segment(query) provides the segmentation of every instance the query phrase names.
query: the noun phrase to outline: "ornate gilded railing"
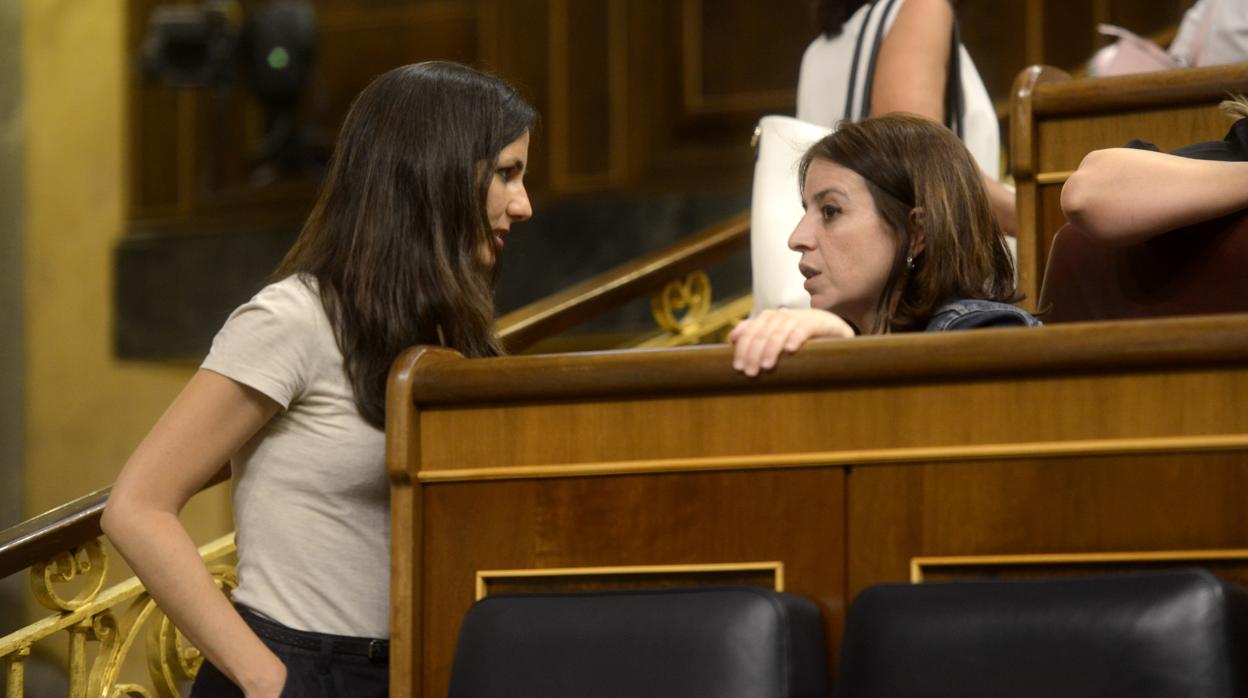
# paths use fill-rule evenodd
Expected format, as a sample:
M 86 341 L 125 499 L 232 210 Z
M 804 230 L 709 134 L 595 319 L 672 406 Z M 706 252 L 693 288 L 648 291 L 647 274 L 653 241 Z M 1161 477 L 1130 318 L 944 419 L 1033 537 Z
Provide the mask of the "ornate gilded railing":
M 663 332 L 640 342 L 647 346 L 675 346 L 689 343 L 694 336 L 708 342 L 722 333 L 726 317 L 735 312 L 734 322 L 749 312 L 749 303 L 738 298 L 712 310 L 710 282 L 703 271 L 747 248 L 749 243 L 749 215 L 746 211 L 659 251 L 628 262 L 512 312 L 499 319 L 498 330 L 510 352 L 519 352 L 546 338 L 600 316 L 632 300 L 651 294 L 656 323 Z
M 18 698 L 26 695 L 26 665 L 36 647 L 52 648 L 59 638 L 68 639 L 68 655 L 65 671 L 71 697 L 113 698 L 123 696 L 179 697 L 179 684 L 193 677 L 202 659 L 163 614 L 135 577 L 106 588 L 110 558 L 98 523 L 111 489 L 106 487 L 4 531 L 0 531 L 0 578 L 28 570 L 30 589 L 38 604 L 49 611 L 48 615 L 0 638 L 0 665 L 5 673 L 5 697 Z M 199 548 L 217 584 L 226 592 L 237 585 L 232 562 L 234 542 L 232 533 Z M 145 650 L 149 687 L 126 680 L 121 669 L 140 639 Z M 225 468 L 211 480 L 208 487 L 224 481 L 229 473 Z

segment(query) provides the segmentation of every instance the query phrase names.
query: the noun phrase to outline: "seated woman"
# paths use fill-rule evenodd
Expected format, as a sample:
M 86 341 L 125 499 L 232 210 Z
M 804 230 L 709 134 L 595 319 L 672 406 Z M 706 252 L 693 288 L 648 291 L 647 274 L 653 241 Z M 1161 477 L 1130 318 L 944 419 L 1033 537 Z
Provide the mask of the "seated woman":
M 801 253 L 800 269 L 811 297 L 811 309 L 773 309 L 740 323 L 728 337 L 735 347 L 733 367 L 751 377 L 774 367 L 781 354 L 794 352 L 811 339 L 898 332 L 1037 325 L 1035 318 L 1010 303 L 1017 301 L 1011 260 L 999 222 L 993 213 L 975 161 L 954 134 L 939 124 L 913 115 L 894 114 L 843 124 L 839 130 L 814 144 L 802 158 L 799 169 L 804 215 L 788 240 L 789 247 Z
M 1094 151 L 1085 157 L 1077 170 L 1064 185 L 1061 194 L 1062 210 L 1070 222 L 1090 237 L 1110 244 L 1131 245 L 1171 230 L 1227 215 L 1248 208 L 1248 100 L 1241 96 L 1223 103 L 1224 110 L 1238 119 L 1224 140 L 1186 146 L 1168 154 L 1158 152 L 1149 143 L 1138 147 L 1114 148 Z

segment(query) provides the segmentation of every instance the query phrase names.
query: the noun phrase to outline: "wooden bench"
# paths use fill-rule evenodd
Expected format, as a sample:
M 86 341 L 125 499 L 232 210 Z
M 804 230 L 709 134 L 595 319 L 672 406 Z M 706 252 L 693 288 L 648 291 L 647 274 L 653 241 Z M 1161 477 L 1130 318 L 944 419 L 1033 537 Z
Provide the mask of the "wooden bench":
M 847 605 L 856 593 L 879 581 L 1132 569 L 1158 564 L 1199 564 L 1241 581 L 1248 580 L 1248 418 L 1248 314 L 820 341 L 783 360 L 777 371 L 752 381 L 731 370 L 727 346 L 467 360 L 443 349 L 415 348 L 399 359 L 390 377 L 386 430 L 393 522 L 391 696 L 446 696 L 458 628 L 473 600 L 492 593 L 715 584 L 757 584 L 810 597 L 822 608 L 833 667 Z
M 1061 187 L 1089 151 L 1124 145 L 1135 137 L 1155 143 L 1162 151 L 1197 142 L 1222 139 L 1232 123 L 1216 106 L 1230 94 L 1248 92 L 1248 63 L 1105 78 L 1073 79 L 1061 70 L 1036 65 L 1017 75 L 1011 95 L 1010 147 L 1017 197 L 1020 290 L 1028 297 L 1024 305 L 1035 310 L 1051 239 L 1065 222 L 1060 206 Z

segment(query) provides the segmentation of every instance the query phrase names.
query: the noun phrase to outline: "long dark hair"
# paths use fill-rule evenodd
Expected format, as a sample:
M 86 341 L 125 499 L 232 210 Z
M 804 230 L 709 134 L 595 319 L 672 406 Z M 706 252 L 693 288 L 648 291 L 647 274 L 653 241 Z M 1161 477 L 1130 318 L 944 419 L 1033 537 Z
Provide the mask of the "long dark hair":
M 429 62 L 395 68 L 377 78 L 357 96 L 346 118 L 318 196 L 300 236 L 273 276 L 276 280 L 296 273 L 316 280 L 321 301 L 331 322 L 360 414 L 372 425 L 383 429 L 385 385 L 390 365 L 402 350 L 412 345 L 442 343 L 470 357 L 496 356 L 501 351 L 493 330 L 492 278 L 480 258 L 491 243 L 486 210 L 489 176 L 501 150 L 533 127 L 537 113 L 507 83 L 460 64 Z
M 864 177 L 878 215 L 897 238 L 897 253 L 877 306 L 874 329 L 876 333 L 922 329 L 940 305 L 954 299 L 980 299 L 1011 303 L 1022 299 L 1015 289 L 1013 265 L 1001 227 L 993 212 L 978 167 L 968 150 L 947 127 L 915 115 L 895 113 L 854 122 L 840 122 L 838 130 L 809 147 L 799 165 L 800 186 L 804 187 L 807 170 L 816 158 L 833 162 Z M 913 231 L 921 227 L 925 233 L 925 246 L 913 260 L 913 268 L 907 263 Z
M 816 0 L 814 7 L 816 25 L 820 33 L 829 38 L 835 38 L 841 34 L 844 23 L 863 5 L 868 4 L 872 0 Z

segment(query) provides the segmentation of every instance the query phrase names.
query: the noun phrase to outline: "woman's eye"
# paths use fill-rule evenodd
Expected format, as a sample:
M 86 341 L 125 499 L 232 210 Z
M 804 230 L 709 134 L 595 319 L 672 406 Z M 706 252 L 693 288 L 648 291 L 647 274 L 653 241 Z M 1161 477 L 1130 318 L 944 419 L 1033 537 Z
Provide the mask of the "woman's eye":
M 820 208 L 821 215 L 824 220 L 830 220 L 841 213 L 841 209 L 838 207 L 830 205 L 826 205 Z
M 496 172 L 504 181 L 512 181 L 518 174 L 520 169 L 516 166 L 499 167 Z

